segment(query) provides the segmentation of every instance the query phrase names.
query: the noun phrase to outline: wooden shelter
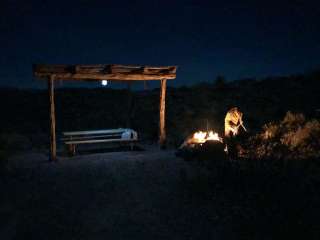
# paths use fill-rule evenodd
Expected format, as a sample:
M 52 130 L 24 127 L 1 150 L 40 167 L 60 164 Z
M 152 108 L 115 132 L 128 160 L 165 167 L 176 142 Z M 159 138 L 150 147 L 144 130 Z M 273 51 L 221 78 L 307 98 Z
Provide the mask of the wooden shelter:
M 106 64 L 90 65 L 61 65 L 35 64 L 33 67 L 33 73 L 36 78 L 43 79 L 48 81 L 48 89 L 50 108 L 50 160 L 55 161 L 56 159 L 56 130 L 55 111 L 54 88 L 54 84 L 55 80 L 74 80 L 78 81 L 85 80 L 94 81 L 94 80 L 125 81 L 136 81 L 159 80 L 161 81 L 160 94 L 159 117 L 159 143 L 162 148 L 165 144 L 166 139 L 165 122 L 165 108 L 166 86 L 167 79 L 176 79 L 176 66 L 157 67 L 151 66 L 123 65 L 110 65 Z

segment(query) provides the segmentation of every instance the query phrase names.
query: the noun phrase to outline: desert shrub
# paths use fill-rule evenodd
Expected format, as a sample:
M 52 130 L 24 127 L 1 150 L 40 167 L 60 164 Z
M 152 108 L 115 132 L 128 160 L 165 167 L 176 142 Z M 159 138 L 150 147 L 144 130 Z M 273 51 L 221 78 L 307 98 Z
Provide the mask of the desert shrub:
M 5 170 L 7 169 L 8 161 L 8 147 L 7 142 L 6 142 L 4 137 L 1 134 L 0 137 L 0 173 L 1 173 Z
M 269 123 L 263 126 L 262 132 L 250 138 L 248 144 L 248 157 L 262 159 L 270 158 L 277 159 L 295 159 L 320 158 L 320 122 L 317 120 L 307 120 L 303 114 L 298 114 L 287 112 L 287 113 L 283 120 L 279 122 Z
M 8 165 L 8 159 L 7 152 L 5 151 L 6 150 L 0 149 L 0 173 L 1 173 L 7 169 Z
M 4 170 L 8 169 L 8 160 L 9 156 L 19 152 L 31 149 L 31 144 L 30 140 L 26 136 L 16 133 L 4 133 L 0 134 L 0 172 L 4 171 Z
M 4 145 L 7 150 L 8 151 L 13 153 L 16 152 L 27 150 L 31 149 L 31 143 L 28 137 L 25 136 L 18 133 L 4 133 L 0 135 L 2 140 L 1 140 L 4 144 Z

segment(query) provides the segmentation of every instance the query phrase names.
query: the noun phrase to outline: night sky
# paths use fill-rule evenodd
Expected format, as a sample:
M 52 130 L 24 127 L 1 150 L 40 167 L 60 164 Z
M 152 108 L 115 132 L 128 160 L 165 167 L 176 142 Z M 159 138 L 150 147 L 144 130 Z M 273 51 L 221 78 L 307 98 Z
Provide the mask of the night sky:
M 192 84 L 203 81 L 213 81 L 217 75 L 223 75 L 229 80 L 251 77 L 261 77 L 302 73 L 320 67 L 320 3 L 308 1 L 268 1 L 264 4 L 259 1 L 233 1 L 151 1 L 106 1 L 80 0 L 76 1 L 0 0 L 0 44 L 1 48 L 0 61 L 0 86 L 21 87 L 41 87 L 43 83 L 32 78 L 32 63 L 53 63 L 57 64 L 80 63 L 92 64 L 99 63 L 159 65 L 178 65 L 177 79 L 169 84 L 178 86 Z

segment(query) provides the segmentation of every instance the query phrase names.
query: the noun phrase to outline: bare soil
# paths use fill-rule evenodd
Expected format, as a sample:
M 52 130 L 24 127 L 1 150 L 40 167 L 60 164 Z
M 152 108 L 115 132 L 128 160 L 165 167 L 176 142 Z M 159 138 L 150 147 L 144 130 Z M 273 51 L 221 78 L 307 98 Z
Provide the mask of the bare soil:
M 190 207 L 190 202 L 184 198 L 181 190 L 181 172 L 185 172 L 187 166 L 183 160 L 176 159 L 173 151 L 161 151 L 154 149 L 149 151 L 127 152 L 112 152 L 77 156 L 72 158 L 62 157 L 58 163 L 51 163 L 47 161 L 47 156 L 40 153 L 27 153 L 10 159 L 11 165 L 9 176 L 4 180 L 2 189 L 5 194 L 1 208 L 1 239 L 145 239 L 183 239 L 193 236 L 201 236 L 208 234 L 202 230 L 206 228 L 210 235 L 215 232 L 214 227 L 210 228 L 210 218 L 216 218 L 207 211 L 205 205 L 194 208 Z
M 315 197 L 304 195 L 302 203 L 299 197 L 301 192 L 295 190 L 298 186 L 292 186 L 284 196 L 279 193 L 283 190 L 273 186 L 257 183 L 251 184 L 252 180 L 244 181 L 222 174 L 219 169 L 212 169 L 176 158 L 173 150 L 160 151 L 156 147 L 142 151 L 110 152 L 81 155 L 70 158 L 61 156 L 58 163 L 49 163 L 45 154 L 32 152 L 21 154 L 10 159 L 9 173 L 1 179 L 0 232 L 1 240 L 12 239 L 180 239 L 272 239 L 283 234 L 288 237 L 288 233 L 304 235 L 308 230 L 315 238 L 320 231 L 315 220 L 320 210 L 314 209 L 319 205 Z M 297 196 L 300 203 L 295 205 Z

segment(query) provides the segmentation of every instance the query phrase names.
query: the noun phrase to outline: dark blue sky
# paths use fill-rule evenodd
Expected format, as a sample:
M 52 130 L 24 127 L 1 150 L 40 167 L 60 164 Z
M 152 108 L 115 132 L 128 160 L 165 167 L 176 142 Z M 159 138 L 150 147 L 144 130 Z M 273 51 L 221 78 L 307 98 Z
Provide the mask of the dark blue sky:
M 258 1 L 181 1 L 92 1 L 79 1 L 0 0 L 0 9 L 1 50 L 0 59 L 0 86 L 39 87 L 42 82 L 32 79 L 32 63 L 102 63 L 164 65 L 179 65 L 175 85 L 191 84 L 202 81 L 212 81 L 218 75 L 223 75 L 230 80 L 249 77 L 265 77 L 271 75 L 291 74 L 304 72 L 320 66 L 320 3 L 308 1 L 269 1 L 265 3 Z

